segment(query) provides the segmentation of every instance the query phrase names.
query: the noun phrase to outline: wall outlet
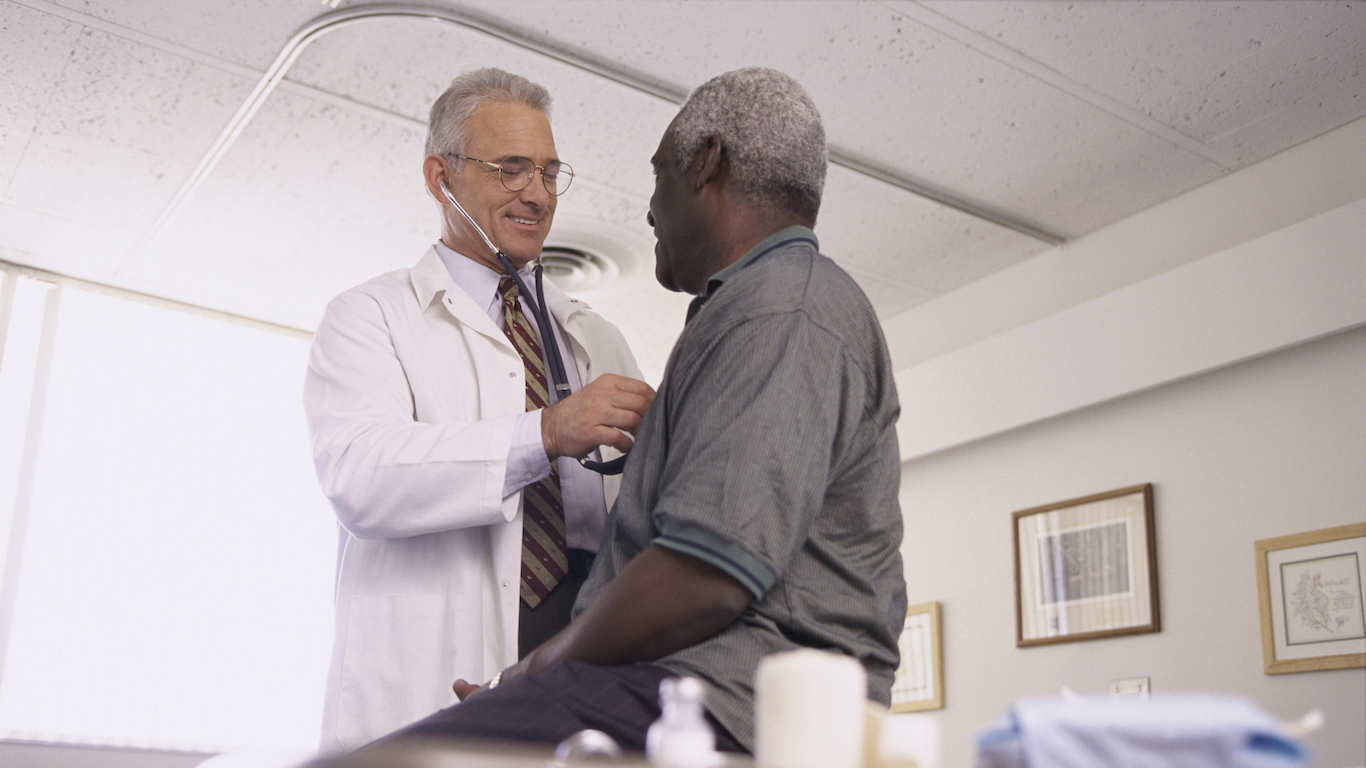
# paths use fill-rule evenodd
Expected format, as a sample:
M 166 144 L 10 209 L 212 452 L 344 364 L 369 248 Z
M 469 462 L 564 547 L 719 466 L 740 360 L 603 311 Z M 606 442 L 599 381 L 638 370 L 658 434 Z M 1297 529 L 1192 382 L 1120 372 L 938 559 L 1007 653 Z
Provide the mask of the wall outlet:
M 1146 677 L 1137 677 L 1110 681 L 1109 687 L 1111 698 L 1134 697 L 1148 700 L 1150 692 L 1150 679 Z

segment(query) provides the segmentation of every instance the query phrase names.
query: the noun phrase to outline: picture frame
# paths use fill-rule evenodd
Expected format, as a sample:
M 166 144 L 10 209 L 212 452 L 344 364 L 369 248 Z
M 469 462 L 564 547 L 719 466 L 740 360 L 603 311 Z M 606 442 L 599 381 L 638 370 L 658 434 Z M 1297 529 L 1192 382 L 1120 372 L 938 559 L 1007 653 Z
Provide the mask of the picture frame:
M 914 712 L 943 708 L 945 704 L 943 682 L 942 637 L 940 617 L 940 605 L 938 601 L 909 606 L 899 639 L 901 659 L 892 685 L 890 711 L 895 713 Z
M 1016 591 L 1016 646 L 1025 647 L 1089 640 L 1160 631 L 1158 580 L 1152 484 L 1147 483 L 1014 512 L 1012 516 Z
M 1363 607 L 1363 587 L 1366 583 L 1366 522 L 1260 540 L 1254 542 L 1260 610 L 1264 674 L 1273 674 L 1366 667 L 1366 611 Z

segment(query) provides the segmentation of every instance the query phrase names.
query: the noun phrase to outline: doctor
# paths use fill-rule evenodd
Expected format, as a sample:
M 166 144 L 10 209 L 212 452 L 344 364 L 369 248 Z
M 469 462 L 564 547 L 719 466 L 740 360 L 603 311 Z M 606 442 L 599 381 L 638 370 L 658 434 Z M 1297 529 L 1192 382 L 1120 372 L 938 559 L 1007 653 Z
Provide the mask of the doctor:
M 450 679 L 489 679 L 564 626 L 597 546 L 618 482 L 580 467 L 577 458 L 609 459 L 631 447 L 633 434 L 653 397 L 619 331 L 584 305 L 545 283 L 545 300 L 573 394 L 556 401 L 535 378 L 542 360 L 535 314 L 509 284 L 475 223 L 534 287 L 529 265 L 539 254 L 552 222 L 557 200 L 573 180 L 572 168 L 558 160 L 548 119 L 550 97 L 540 85 L 492 68 L 459 76 L 432 107 L 422 171 L 427 190 L 441 209 L 441 237 L 412 268 L 382 275 L 343 293 L 329 304 L 311 348 L 304 395 L 317 473 L 339 521 L 335 638 L 324 709 L 323 750 L 351 749 L 454 702 Z
M 554 744 L 585 728 L 604 731 L 625 749 L 644 750 L 650 725 L 660 716 L 657 695 L 662 680 L 686 675 L 703 681 L 706 713 L 722 751 L 754 750 L 754 677 L 761 658 L 808 647 L 843 654 L 863 663 L 868 698 L 887 704 L 899 659 L 898 636 L 906 615 L 896 422 L 900 412 L 891 362 L 878 318 L 856 282 L 820 250 L 814 228 L 827 172 L 827 145 L 818 109 L 797 81 L 771 69 L 749 68 L 723 74 L 695 89 L 665 132 L 652 162 L 656 182 L 647 217 L 656 234 L 656 278 L 666 288 L 695 294 L 684 329 L 670 356 L 656 402 L 641 425 L 598 558 L 569 627 L 479 688 L 463 679 L 453 685 L 464 700 L 382 740 L 376 749 L 396 748 L 433 738 L 496 739 Z M 383 754 L 358 763 L 382 764 Z

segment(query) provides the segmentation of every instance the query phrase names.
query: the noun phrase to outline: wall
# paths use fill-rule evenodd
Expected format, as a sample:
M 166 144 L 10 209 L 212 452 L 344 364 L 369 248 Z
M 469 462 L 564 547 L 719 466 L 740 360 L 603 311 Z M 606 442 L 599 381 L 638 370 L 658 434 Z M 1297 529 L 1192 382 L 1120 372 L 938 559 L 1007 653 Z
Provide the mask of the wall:
M 1361 119 L 1095 232 L 884 320 L 894 366 L 901 370 L 1047 316 L 1096 297 L 1273 232 L 1366 197 L 1366 119 Z
M 899 372 L 896 377 L 904 411 L 898 425 L 901 454 L 905 460 L 1184 378 L 1366 323 L 1366 201 L 1362 199 Z
M 941 601 L 943 614 L 946 708 L 936 714 L 943 728 L 944 766 L 971 766 L 973 736 L 1020 698 L 1071 690 L 1104 694 L 1111 679 L 1149 676 L 1154 692 L 1201 691 L 1245 695 L 1279 717 L 1296 718 L 1317 707 L 1327 715 L 1327 727 L 1309 740 L 1321 768 L 1366 765 L 1366 669 L 1263 675 L 1253 541 L 1366 520 L 1366 201 L 1358 185 L 1335 191 L 1274 228 L 1248 226 L 1245 237 L 1226 232 L 1215 245 L 1105 293 L 1075 296 L 1048 313 L 983 334 L 973 329 L 963 295 L 888 324 L 890 331 L 956 340 L 947 346 L 892 340 L 927 352 L 897 374 L 902 403 L 904 552 L 910 602 Z M 1146 482 L 1154 484 L 1162 631 L 1158 633 L 1025 649 L 1015 648 L 1011 512 Z M 1163 262 L 1159 252 L 1175 227 L 1188 227 L 1192 212 L 1209 212 L 1211 228 L 1227 225 L 1214 212 L 1245 207 L 1266 209 L 1304 189 L 1266 183 L 1265 168 L 1254 167 L 1068 246 L 1074 253 L 1099 253 L 1121 241 L 1126 257 Z M 1361 124 L 1300 150 L 1298 161 L 1366 181 Z M 974 302 L 1006 301 L 1011 285 L 973 286 Z M 1055 251 L 1039 258 L 1051 265 L 1070 256 Z M 1020 275 L 1053 271 L 1025 264 Z
M 971 765 L 971 737 L 1020 697 L 1056 694 L 1063 685 L 1081 693 L 1103 693 L 1110 679 L 1149 676 L 1154 692 L 1207 691 L 1245 695 L 1280 717 L 1295 718 L 1318 706 L 1328 715 L 1327 728 L 1311 740 L 1322 766 L 1366 765 L 1366 672 L 1361 669 L 1267 676 L 1262 671 L 1253 543 L 1257 539 L 1363 521 L 1366 504 L 1366 329 L 1355 329 L 1223 370 L 907 463 L 901 498 L 908 525 L 904 551 L 911 603 L 940 600 L 943 612 L 946 707 L 940 714 L 946 767 Z M 1024 649 L 1015 648 L 1010 512 L 1143 482 L 1154 483 L 1162 627 L 1161 633 Z

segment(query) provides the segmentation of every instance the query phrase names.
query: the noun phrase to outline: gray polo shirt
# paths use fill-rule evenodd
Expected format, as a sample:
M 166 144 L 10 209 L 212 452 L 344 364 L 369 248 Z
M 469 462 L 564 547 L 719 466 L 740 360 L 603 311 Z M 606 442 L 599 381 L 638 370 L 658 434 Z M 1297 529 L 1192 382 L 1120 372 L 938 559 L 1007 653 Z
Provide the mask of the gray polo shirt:
M 753 748 L 753 678 L 760 659 L 769 654 L 804 647 L 832 650 L 861 660 L 869 676 L 869 698 L 886 703 L 899 654 L 897 640 L 907 607 L 901 560 L 902 520 L 897 499 L 900 471 L 895 425 L 899 410 L 886 343 L 871 305 L 849 275 L 820 253 L 814 233 L 802 226 L 779 231 L 709 282 L 671 354 L 662 383 L 638 433 L 596 563 L 577 605 L 582 610 L 631 558 L 652 542 L 697 557 L 725 570 L 753 593 L 756 600 L 737 620 L 716 635 L 656 662 L 677 674 L 698 677 L 707 685 L 707 708 L 744 745 Z

